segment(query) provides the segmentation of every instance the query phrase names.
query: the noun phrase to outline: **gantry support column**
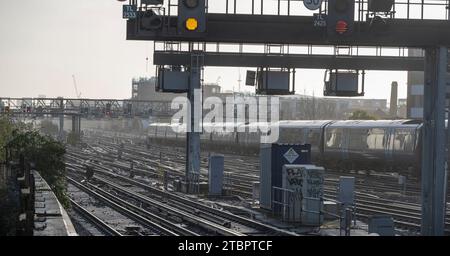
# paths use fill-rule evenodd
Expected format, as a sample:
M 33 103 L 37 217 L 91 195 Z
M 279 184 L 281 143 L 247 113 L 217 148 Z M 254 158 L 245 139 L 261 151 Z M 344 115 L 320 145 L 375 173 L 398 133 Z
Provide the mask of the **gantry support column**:
M 76 135 L 77 139 L 79 139 L 81 134 L 81 116 L 79 115 L 73 115 L 72 118 L 72 133 Z
M 189 116 L 190 118 L 187 128 L 188 129 L 186 139 L 187 144 L 186 147 L 186 184 L 188 193 L 199 193 L 200 159 L 200 134 L 202 126 L 201 125 L 202 118 L 198 115 L 202 114 L 201 75 L 203 64 L 203 52 L 193 50 L 193 43 L 190 44 L 191 56 L 191 63 L 189 69 L 190 74 L 189 85 L 188 98 L 190 102 Z
M 60 111 L 61 113 L 59 117 L 59 140 L 62 141 L 64 140 L 64 101 L 61 97 L 60 102 Z
M 447 63 L 447 48 L 443 47 L 431 47 L 425 49 L 425 65 L 424 98 L 423 142 L 422 157 L 422 214 L 421 233 L 426 236 L 439 235 L 444 235 L 445 220 L 446 176 L 445 162 L 447 158 L 445 148 L 446 144 L 445 129 L 445 103 L 446 85 Z

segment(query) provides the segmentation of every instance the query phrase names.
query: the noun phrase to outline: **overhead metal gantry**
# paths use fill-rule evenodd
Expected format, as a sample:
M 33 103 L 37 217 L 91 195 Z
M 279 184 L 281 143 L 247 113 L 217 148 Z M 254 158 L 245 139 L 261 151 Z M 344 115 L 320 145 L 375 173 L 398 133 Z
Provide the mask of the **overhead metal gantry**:
M 300 5 L 300 1 L 285 0 L 286 5 L 282 5 L 280 0 L 276 0 L 275 13 L 267 14 L 267 1 L 251 0 L 250 13 L 238 14 L 238 5 L 247 1 L 227 0 L 225 10 L 221 13 L 214 13 L 212 5 L 206 7 L 206 31 L 199 33 L 181 33 L 183 21 L 178 19 L 177 15 L 172 15 L 172 9 L 181 6 L 169 0 L 158 10 L 162 10 L 161 25 L 157 30 L 143 26 L 148 15 L 148 5 L 138 5 L 138 0 L 130 0 L 130 4 L 137 6 L 136 19 L 127 20 L 127 40 L 139 40 L 213 43 L 264 44 L 331 45 L 383 47 L 415 47 L 425 49 L 425 59 L 393 57 L 389 58 L 380 56 L 370 57 L 348 56 L 346 60 L 341 57 L 292 55 L 286 54 L 281 55 L 212 53 L 204 52 L 204 65 L 225 66 L 265 66 L 308 68 L 343 68 L 389 70 L 425 70 L 424 93 L 424 125 L 422 159 L 422 235 L 443 235 L 446 204 L 445 199 L 446 170 L 444 165 L 446 158 L 444 140 L 445 125 L 444 121 L 445 109 L 445 92 L 446 82 L 444 76 L 447 70 L 448 62 L 447 49 L 450 45 L 450 14 L 449 1 L 426 0 L 422 1 L 396 0 L 393 5 L 393 11 L 378 16 L 368 10 L 368 0 L 351 1 L 355 6 L 355 12 L 348 12 L 355 18 L 339 21 L 335 26 L 316 26 L 312 12 L 300 14 L 292 12 L 294 2 Z M 155 53 L 155 65 L 186 65 L 190 67 L 191 53 L 162 51 Z M 330 1 L 323 1 L 317 14 L 329 14 L 328 5 Z M 200 152 L 197 144 L 194 148 L 188 146 L 188 151 Z M 338 36 L 341 32 L 352 30 L 344 36 Z M 198 155 L 187 152 L 187 157 Z M 190 166 L 186 166 L 188 172 L 193 171 Z M 192 161 L 201 161 L 197 158 Z
M 370 22 L 364 21 L 355 23 L 356 33 L 345 38 L 335 39 L 328 38 L 325 29 L 314 27 L 312 16 L 294 16 L 260 15 L 225 14 L 207 14 L 208 30 L 203 36 L 190 37 L 185 35 L 181 35 L 176 32 L 176 27 L 157 32 L 140 30 L 138 24 L 138 20 L 127 20 L 127 40 L 175 41 L 192 41 L 234 43 L 246 43 L 265 44 L 270 43 L 281 44 L 337 45 L 411 47 L 418 47 L 438 45 L 450 45 L 450 22 L 446 20 L 419 20 L 397 19 L 387 19 L 388 29 L 383 31 L 374 31 L 370 26 Z M 166 17 L 168 23 L 177 24 L 177 17 Z
M 204 52 L 204 62 L 205 66 L 233 67 L 238 63 L 243 67 L 269 67 L 292 68 L 317 69 L 350 69 L 375 70 L 424 71 L 424 58 L 420 57 L 404 57 L 382 56 L 350 56 L 295 54 L 279 54 L 249 53 L 209 52 Z M 190 53 L 179 51 L 154 51 L 154 65 L 174 65 L 185 66 L 190 64 Z
M 91 99 L 83 98 L 79 99 L 69 98 L 0 98 L 0 114 L 5 113 L 19 115 L 27 114 L 33 116 L 54 115 L 58 116 L 62 114 L 65 115 L 78 115 L 87 118 L 101 118 L 105 117 L 112 118 L 116 118 L 120 117 L 127 118 L 137 117 L 162 116 L 171 116 L 174 112 L 171 110 L 169 101 L 155 101 L 133 100 L 126 99 L 122 100 L 116 99 Z

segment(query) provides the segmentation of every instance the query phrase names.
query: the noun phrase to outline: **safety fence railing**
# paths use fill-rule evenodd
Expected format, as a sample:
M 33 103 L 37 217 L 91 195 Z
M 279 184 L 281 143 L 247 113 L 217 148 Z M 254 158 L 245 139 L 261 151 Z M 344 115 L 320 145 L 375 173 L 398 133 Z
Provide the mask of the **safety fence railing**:
M 323 212 L 321 209 L 320 205 L 323 200 L 323 198 L 304 197 L 301 192 L 296 191 L 289 189 L 277 187 L 272 187 L 272 207 L 274 215 L 281 217 L 283 221 L 288 222 L 301 222 L 305 219 L 303 214 L 308 214 L 317 220 L 311 220 L 311 218 L 307 218 L 309 223 L 316 223 L 320 225 L 323 219 Z M 304 207 L 308 205 L 315 205 L 312 207 Z
M 325 215 L 332 217 L 339 220 L 339 229 L 340 235 L 350 236 L 351 226 L 356 224 L 356 206 L 353 204 L 347 204 L 331 199 L 326 199 L 326 200 L 335 204 L 337 208 L 335 212 L 328 211 L 324 209 L 323 204 L 325 198 L 321 197 L 317 198 L 308 197 L 304 197 L 301 192 L 279 187 L 272 187 L 272 211 L 273 215 L 280 218 L 283 222 L 305 224 L 308 226 L 315 226 L 320 227 L 324 220 Z
M 303 0 L 206 0 L 207 8 L 207 13 L 228 14 L 263 15 L 294 16 L 312 16 L 313 13 L 323 14 L 327 12 L 328 4 L 328 0 L 316 1 L 318 5 L 318 9 L 314 10 L 309 10 L 305 5 Z M 394 19 L 421 19 L 448 20 L 450 15 L 449 0 L 394 0 L 390 11 L 385 13 L 387 17 Z M 380 0 L 355 0 L 355 19 L 358 21 L 365 21 L 375 12 L 369 11 L 369 1 L 382 1 Z M 178 0 L 166 0 L 162 5 L 158 6 L 165 14 L 169 15 L 176 16 L 178 11 Z M 130 4 L 135 4 L 142 10 L 156 7 L 142 4 L 140 0 L 130 0 Z
M 424 55 L 423 50 L 418 48 L 394 47 L 381 47 L 359 46 L 345 46 L 341 45 L 337 46 L 305 45 L 301 45 L 265 44 L 255 44 L 221 43 L 211 42 L 213 43 L 194 43 L 194 50 L 204 51 L 205 53 L 230 54 L 259 54 L 275 56 L 292 55 L 319 55 L 340 56 L 344 56 L 387 57 L 423 57 Z M 174 42 L 168 41 L 164 42 L 158 41 L 154 41 L 154 52 L 186 53 L 190 51 L 189 42 Z

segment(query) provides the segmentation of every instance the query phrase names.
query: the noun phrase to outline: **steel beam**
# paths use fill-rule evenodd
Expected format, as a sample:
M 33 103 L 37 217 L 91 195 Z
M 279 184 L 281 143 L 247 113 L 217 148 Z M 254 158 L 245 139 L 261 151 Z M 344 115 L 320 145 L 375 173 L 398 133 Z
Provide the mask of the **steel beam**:
M 375 70 L 424 71 L 424 59 L 421 57 L 401 57 L 379 56 L 346 56 L 324 55 L 293 54 L 279 55 L 255 53 L 223 53 L 205 52 L 204 59 L 204 66 L 211 66 L 234 67 L 237 65 L 244 67 L 272 67 L 295 68 L 320 69 L 352 69 Z M 190 64 L 190 52 L 154 51 L 154 65 L 181 65 L 186 66 Z
M 423 126 L 422 173 L 422 218 L 421 229 L 422 235 L 430 236 L 433 235 L 443 235 L 445 224 L 446 172 L 445 164 L 446 158 L 445 141 L 445 101 L 447 66 L 447 48 L 443 47 L 431 47 L 425 49 L 424 114 Z
M 450 46 L 450 22 L 446 20 L 428 20 L 386 19 L 387 28 L 379 32 L 370 27 L 370 22 L 356 22 L 354 34 L 344 38 L 332 39 L 327 37 L 326 28 L 314 27 L 312 16 L 289 16 L 267 15 L 221 14 L 207 14 L 208 31 L 202 37 L 197 36 L 182 35 L 177 32 L 176 26 L 165 27 L 162 31 L 147 31 L 139 29 L 139 19 L 131 19 L 127 21 L 127 40 L 174 41 L 188 41 L 234 43 L 255 43 L 264 44 L 268 43 L 281 44 L 343 45 L 421 47 L 440 45 Z M 165 24 L 177 24 L 177 16 L 166 17 Z
M 188 98 L 190 102 L 189 120 L 190 124 L 186 127 L 188 128 L 186 139 L 186 177 L 187 193 L 199 193 L 200 163 L 200 123 L 201 117 L 198 116 L 199 108 L 201 113 L 201 96 L 200 89 L 201 91 L 201 75 L 203 64 L 203 53 L 191 51 L 191 57 L 189 65 L 189 73 L 190 71 Z M 192 43 L 190 48 L 192 51 Z
M 167 116 L 170 105 L 170 101 L 156 101 L 134 100 L 101 99 L 82 99 L 60 98 L 0 98 L 0 105 L 8 106 L 10 110 L 6 113 L 4 109 L 0 109 L 0 114 L 17 115 L 71 115 L 96 116 L 105 115 L 106 107 L 107 103 L 111 106 L 110 110 L 112 118 L 120 116 L 130 117 L 130 113 L 124 112 L 127 108 L 127 104 L 132 104 L 132 109 L 134 106 L 134 111 L 139 110 L 145 111 L 151 109 L 155 110 L 152 114 L 152 116 Z M 31 112 L 29 112 L 23 108 L 24 103 L 28 107 L 32 107 Z

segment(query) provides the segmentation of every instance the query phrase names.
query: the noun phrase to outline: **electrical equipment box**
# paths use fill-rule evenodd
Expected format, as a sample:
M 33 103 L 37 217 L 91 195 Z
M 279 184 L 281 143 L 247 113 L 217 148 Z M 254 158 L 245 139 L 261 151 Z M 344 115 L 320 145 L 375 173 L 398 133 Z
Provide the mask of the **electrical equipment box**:
M 257 87 L 256 92 L 257 94 L 276 95 L 287 95 L 292 94 L 290 87 L 290 71 L 274 71 L 262 68 L 258 71 L 257 78 Z
M 369 217 L 368 226 L 368 232 L 371 233 L 376 233 L 380 235 L 381 236 L 393 236 L 395 235 L 394 230 L 394 222 L 392 216 L 386 215 L 375 215 Z
M 282 188 L 282 169 L 285 164 L 311 164 L 311 145 L 309 144 L 302 145 L 298 144 L 276 144 L 261 144 L 260 149 L 260 164 L 261 168 L 260 181 L 260 207 L 267 210 L 272 210 L 272 195 L 273 187 Z M 281 212 L 281 207 L 275 207 L 274 212 Z
M 364 73 L 363 71 L 362 84 L 362 92 L 359 92 L 359 71 L 346 71 L 328 70 L 325 72 L 324 91 L 324 96 L 332 96 L 349 97 L 364 96 Z
M 156 90 L 161 92 L 184 93 L 188 91 L 189 87 L 189 72 L 173 69 L 163 68 L 159 68 L 157 76 L 158 76 L 158 81 L 157 85 Z
M 282 173 L 283 177 L 282 184 L 283 184 L 282 205 L 283 220 L 290 222 L 298 222 L 303 225 L 314 226 L 320 226 L 323 222 L 324 217 L 323 212 L 324 203 L 323 196 L 324 172 L 324 168 L 313 165 L 284 165 Z
M 340 176 L 339 182 L 337 200 L 341 203 L 345 205 L 353 205 L 354 203 L 354 195 L 355 181 L 355 177 L 344 176 Z
M 224 170 L 224 156 L 222 155 L 211 155 L 209 159 L 209 169 L 208 167 L 209 175 L 209 181 L 208 179 L 209 187 L 209 195 L 222 195 Z

